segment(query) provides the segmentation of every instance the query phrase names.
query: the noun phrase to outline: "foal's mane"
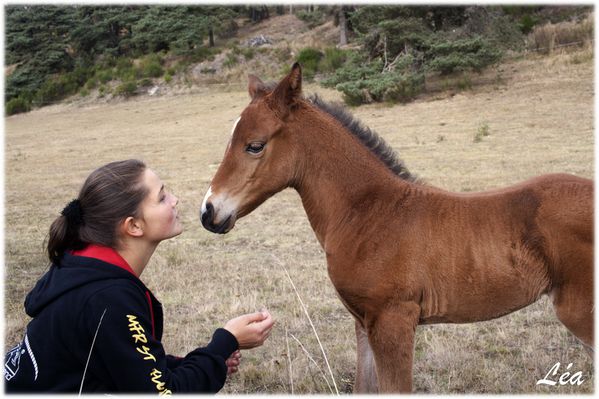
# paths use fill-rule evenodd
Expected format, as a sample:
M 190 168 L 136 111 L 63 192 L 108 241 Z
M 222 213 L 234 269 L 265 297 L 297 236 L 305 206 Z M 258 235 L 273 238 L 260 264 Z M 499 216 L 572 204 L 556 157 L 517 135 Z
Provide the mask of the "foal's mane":
M 402 160 L 399 158 L 395 152 L 378 134 L 362 124 L 359 120 L 349 113 L 343 105 L 329 103 L 320 98 L 317 94 L 313 94 L 306 99 L 310 103 L 333 117 L 337 120 L 353 135 L 390 169 L 394 174 L 403 179 L 412 182 L 418 182 L 418 178 L 409 171 Z

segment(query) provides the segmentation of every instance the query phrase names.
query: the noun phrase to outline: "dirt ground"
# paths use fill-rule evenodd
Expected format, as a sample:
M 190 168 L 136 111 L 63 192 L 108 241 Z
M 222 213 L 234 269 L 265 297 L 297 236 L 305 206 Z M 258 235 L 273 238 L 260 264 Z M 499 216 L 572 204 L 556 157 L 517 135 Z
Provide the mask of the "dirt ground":
M 249 101 L 243 80 L 223 93 L 221 86 L 197 87 L 194 94 L 146 97 L 105 104 L 61 104 L 5 118 L 5 350 L 21 339 L 27 320 L 22 307 L 24 297 L 47 268 L 43 250 L 49 225 L 68 201 L 75 198 L 84 178 L 99 165 L 119 159 L 140 158 L 156 171 L 180 200 L 180 213 L 186 232 L 160 246 L 142 278 L 164 304 L 166 320 L 164 342 L 167 351 L 181 356 L 207 340 L 213 330 L 235 316 L 267 306 L 278 322 L 269 341 L 261 348 L 245 352 L 241 369 L 225 386 L 226 393 L 329 393 L 330 378 L 314 336 L 279 262 L 285 265 L 306 304 L 327 354 L 339 391 L 351 392 L 355 370 L 355 346 L 352 320 L 338 300 L 327 276 L 324 256 L 310 228 L 297 193 L 289 189 L 277 195 L 238 223 L 232 232 L 224 236 L 213 235 L 201 227 L 198 216 L 200 204 L 225 149 L 233 122 Z M 592 54 L 587 51 L 542 57 L 532 56 L 510 62 L 495 72 L 497 82 L 440 99 L 424 98 L 407 105 L 374 104 L 352 109 L 354 114 L 395 148 L 410 170 L 430 184 L 454 191 L 477 191 L 508 185 L 542 173 L 565 172 L 594 179 L 593 126 L 594 83 Z M 498 320 L 464 325 L 435 325 L 418 328 L 414 372 L 415 391 L 425 393 L 592 393 L 595 369 L 582 347 L 555 318 L 547 297 L 536 304 Z M 536 386 L 557 361 L 583 373 L 585 382 L 579 386 Z M 305 93 L 319 92 L 325 99 L 340 100 L 337 92 L 307 85 Z

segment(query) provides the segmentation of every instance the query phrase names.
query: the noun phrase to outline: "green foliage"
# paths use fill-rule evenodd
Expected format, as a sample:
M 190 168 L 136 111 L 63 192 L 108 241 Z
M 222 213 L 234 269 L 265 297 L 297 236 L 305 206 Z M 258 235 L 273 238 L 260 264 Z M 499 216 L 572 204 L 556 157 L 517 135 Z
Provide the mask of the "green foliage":
M 400 67 L 392 71 L 383 72 L 383 60 L 377 59 L 369 62 L 358 53 L 352 52 L 347 55 L 347 61 L 345 65 L 338 69 L 336 73 L 321 81 L 322 86 L 335 88 L 343 93 L 345 102 L 351 105 L 358 105 L 373 102 L 408 102 L 417 96 L 424 88 L 424 74 L 412 71 L 410 67 L 412 60 L 408 57 L 400 63 Z
M 414 7 L 386 6 L 358 7 L 350 15 L 349 19 L 362 46 L 361 50 L 354 52 L 331 70 L 335 72 L 321 82 L 325 86 L 334 87 L 343 92 L 347 101 L 352 104 L 376 101 L 405 102 L 414 98 L 425 89 L 426 75 L 431 73 L 449 75 L 457 72 L 480 71 L 498 62 L 503 53 L 499 45 L 502 41 L 512 40 L 512 33 L 518 30 L 515 24 L 505 27 L 508 21 L 499 8 L 483 7 L 452 7 L 432 6 Z M 459 85 L 467 89 L 471 84 L 470 79 L 463 79 Z
M 407 102 L 411 100 L 415 97 L 422 91 L 424 83 L 424 74 L 396 73 L 385 73 L 378 76 L 373 76 L 367 79 L 347 82 L 338 84 L 336 88 L 343 93 L 345 101 L 350 105 L 358 105 L 366 103 L 387 101 L 388 102 Z
M 128 97 L 135 95 L 138 87 L 136 82 L 132 81 L 127 81 L 116 87 L 115 91 L 115 95 L 117 96 L 121 96 Z
M 158 54 L 150 54 L 141 61 L 139 66 L 140 72 L 139 72 L 142 77 L 151 78 L 156 78 L 161 77 L 164 73 L 162 66 L 162 60 Z
M 161 6 L 151 5 L 139 6 L 127 5 L 117 6 L 61 5 L 57 6 L 41 5 L 13 5 L 5 7 L 5 59 L 7 65 L 18 64 L 15 70 L 6 78 L 5 91 L 5 103 L 20 96 L 24 102 L 35 97 L 38 106 L 74 93 L 83 85 L 88 90 L 112 80 L 133 81 L 146 77 L 161 77 L 164 73 L 161 62 L 143 57 L 153 52 L 166 51 L 188 58 L 188 62 L 199 62 L 214 55 L 216 49 L 207 49 L 202 42 L 210 30 L 215 37 L 230 35 L 237 31 L 235 20 L 244 10 L 240 7 L 210 6 Z M 73 76 L 58 77 L 72 72 L 79 67 L 89 71 L 85 80 Z M 140 67 L 133 67 L 131 60 L 141 57 Z
M 502 54 L 500 50 L 494 47 L 487 41 L 478 36 L 470 39 L 461 39 L 453 41 L 445 41 L 431 45 L 425 54 L 425 58 L 430 60 L 427 64 L 427 68 L 432 71 L 437 71 L 443 74 L 448 74 L 456 71 L 473 70 L 479 72 L 486 67 L 495 63 L 500 59 Z
M 324 57 L 320 60 L 319 65 L 319 70 L 329 73 L 333 72 L 342 67 L 346 59 L 347 55 L 346 51 L 342 50 L 332 47 L 324 49 Z
M 306 10 L 301 10 L 295 13 L 295 16 L 299 19 L 305 22 L 310 29 L 312 29 L 326 22 L 327 15 L 320 7 L 310 12 Z
M 77 92 L 79 88 L 87 82 L 90 77 L 92 72 L 89 68 L 78 67 L 71 72 L 60 75 L 50 78 L 44 82 L 39 90 L 35 94 L 32 101 L 33 105 L 41 106 L 55 102 L 64 98 Z
M 31 108 L 31 102 L 27 99 L 19 96 L 11 99 L 6 105 L 6 114 L 7 116 L 19 113 L 28 112 Z
M 226 68 L 230 68 L 238 64 L 239 60 L 237 55 L 236 55 L 234 51 L 232 51 L 227 54 L 223 63 L 223 64 Z
M 519 26 L 520 31 L 524 34 L 528 34 L 532 31 L 534 27 L 539 21 L 539 19 L 531 15 L 527 14 L 523 15 L 520 19 Z
M 250 60 L 254 58 L 256 52 L 255 48 L 251 47 L 245 47 L 240 50 L 241 54 L 243 55 L 246 60 Z
M 318 66 L 320 61 L 324 56 L 322 52 L 316 49 L 312 48 L 303 48 L 299 53 L 297 57 L 297 61 L 301 64 L 302 68 L 302 72 L 305 79 L 309 81 L 313 79 L 315 75 L 318 70 Z

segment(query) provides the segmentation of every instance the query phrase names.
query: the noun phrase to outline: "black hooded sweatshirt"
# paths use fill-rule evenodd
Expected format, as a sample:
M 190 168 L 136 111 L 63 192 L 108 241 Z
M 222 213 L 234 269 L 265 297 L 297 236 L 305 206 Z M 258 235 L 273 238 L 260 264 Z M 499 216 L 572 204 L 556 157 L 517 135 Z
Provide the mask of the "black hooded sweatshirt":
M 90 246 L 94 257 L 65 253 L 59 265 L 53 265 L 27 296 L 25 303 L 26 313 L 34 319 L 28 324 L 23 341 L 11 350 L 5 357 L 5 386 L 7 392 L 73 392 L 132 393 L 151 392 L 163 394 L 178 392 L 194 392 L 213 393 L 219 391 L 225 383 L 227 369 L 225 361 L 238 347 L 237 339 L 225 329 L 216 329 L 210 343 L 204 348 L 197 348 L 183 358 L 166 355 L 162 345 L 163 317 L 161 304 L 135 275 L 125 261 L 114 251 L 107 247 Z

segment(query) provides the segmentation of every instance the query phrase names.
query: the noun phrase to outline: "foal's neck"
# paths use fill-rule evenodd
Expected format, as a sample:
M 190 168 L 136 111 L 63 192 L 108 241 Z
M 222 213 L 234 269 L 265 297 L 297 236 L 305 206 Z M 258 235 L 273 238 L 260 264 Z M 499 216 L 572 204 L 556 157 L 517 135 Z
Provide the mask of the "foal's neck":
M 301 148 L 303 152 L 299 155 L 297 178 L 292 185 L 299 193 L 309 220 L 322 247 L 326 250 L 326 239 L 347 224 L 359 220 L 372 210 L 370 206 L 375 201 L 384 201 L 388 193 L 407 188 L 413 184 L 398 177 L 378 158 L 332 116 L 311 108 L 306 108 L 299 111 L 306 113 L 301 117 L 302 123 L 292 122 L 292 134 L 299 141 L 297 148 Z

